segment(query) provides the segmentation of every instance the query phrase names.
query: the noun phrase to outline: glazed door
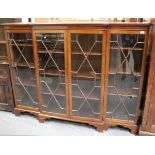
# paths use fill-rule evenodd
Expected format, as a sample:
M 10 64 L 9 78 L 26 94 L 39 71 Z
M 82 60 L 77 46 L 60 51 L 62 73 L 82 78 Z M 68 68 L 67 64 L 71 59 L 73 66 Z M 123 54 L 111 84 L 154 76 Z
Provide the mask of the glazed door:
M 70 49 L 70 55 L 69 62 L 71 79 L 70 80 L 70 95 L 71 93 L 70 104 L 71 102 L 70 108 L 71 116 L 75 118 L 75 117 L 79 119 L 100 120 L 102 119 L 101 116 L 103 100 L 103 89 L 104 85 L 103 76 L 104 75 L 103 71 L 105 66 L 104 61 L 105 63 L 105 48 L 106 50 L 105 44 L 106 40 L 104 31 L 82 31 L 78 30 L 76 31 L 71 31 L 70 34 L 70 43 L 69 41 Z
M 38 59 L 39 75 L 40 91 L 41 97 L 40 102 L 41 100 L 41 111 L 44 113 L 59 115 L 65 115 L 69 112 L 67 110 L 68 108 L 67 102 L 68 98 L 67 87 L 66 72 L 67 66 L 66 55 L 67 57 L 66 50 L 65 38 L 66 36 L 65 31 L 35 31 L 35 35 L 36 41 Z
M 117 120 L 129 121 L 134 122 L 137 118 L 138 114 L 138 110 L 141 96 L 142 85 L 144 69 L 146 50 L 145 51 L 146 32 L 144 31 L 115 31 L 110 33 L 110 44 L 109 65 L 107 89 L 106 110 L 106 117 L 108 120 L 112 120 L 119 121 Z
M 15 31 L 10 31 L 6 34 L 8 34 L 8 41 L 11 58 L 11 68 L 13 75 L 13 82 L 14 94 L 16 103 L 16 107 L 23 107 L 38 108 L 37 88 L 36 81 L 35 72 L 34 55 L 33 51 L 32 34 L 31 32 L 24 30 L 23 31 L 19 31 L 13 32 Z

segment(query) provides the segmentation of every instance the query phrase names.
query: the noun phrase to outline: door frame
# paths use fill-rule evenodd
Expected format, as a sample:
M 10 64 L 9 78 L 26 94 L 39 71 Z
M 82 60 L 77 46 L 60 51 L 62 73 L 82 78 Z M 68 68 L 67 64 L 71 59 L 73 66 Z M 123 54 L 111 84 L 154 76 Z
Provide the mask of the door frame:
M 8 61 L 10 65 L 9 66 L 10 70 L 10 74 L 12 83 L 12 87 L 14 99 L 15 105 L 15 112 L 18 108 L 18 110 L 25 111 L 36 114 L 37 114 L 39 110 L 38 106 L 37 108 L 31 107 L 26 106 L 18 104 L 17 101 L 16 89 L 15 82 L 15 78 L 13 69 L 12 65 L 13 67 L 13 63 L 10 50 L 9 45 L 8 38 L 8 34 L 11 33 L 28 33 L 32 34 L 32 30 L 20 29 L 21 30 L 7 29 L 9 30 L 5 30 L 5 34 L 6 44 L 7 53 Z M 33 54 L 34 56 L 35 52 L 33 49 Z M 35 64 L 35 59 L 34 61 L 34 66 Z M 37 82 L 36 84 L 36 89 L 37 87 Z M 39 106 L 39 102 L 38 100 L 38 104 Z M 36 67 L 35 70 L 33 71 L 36 71 Z M 33 43 L 32 41 L 32 46 L 33 44 Z M 36 96 L 37 98 L 39 97 L 37 96 Z M 31 39 L 33 40 L 33 38 Z M 36 74 L 35 75 L 36 77 Z
M 122 29 L 116 29 L 112 28 L 112 29 L 107 31 L 107 44 L 106 61 L 106 75 L 105 80 L 106 82 L 105 87 L 104 102 L 104 106 L 103 119 L 107 122 L 116 124 L 114 123 L 122 124 L 120 123 L 127 124 L 136 124 L 137 120 L 138 120 L 139 112 L 140 102 L 141 98 L 142 90 L 143 83 L 145 70 L 146 60 L 147 53 L 148 37 L 148 31 L 144 29 L 145 30 L 141 29 L 136 30 L 132 29 L 128 30 Z M 144 44 L 143 56 L 142 60 L 141 73 L 141 77 L 139 89 L 137 103 L 135 117 L 134 121 L 126 120 L 116 119 L 106 118 L 107 99 L 107 95 L 108 95 L 107 91 L 108 83 L 109 64 L 110 64 L 110 48 L 111 34 L 143 34 L 145 35 Z
M 105 74 L 106 64 L 105 66 L 106 58 L 106 53 L 107 37 L 107 30 L 90 29 L 89 30 L 79 29 L 78 30 L 74 29 L 72 30 L 68 30 L 67 35 L 68 55 L 68 67 L 69 89 L 69 94 L 70 112 L 70 118 L 79 120 L 83 120 L 95 122 L 101 122 L 103 121 L 102 116 L 103 118 L 103 112 L 104 106 L 103 108 L 104 102 L 103 104 L 104 100 L 105 78 Z M 77 34 L 75 33 L 80 34 L 102 34 L 103 39 L 102 40 L 102 60 L 101 77 L 101 93 L 100 110 L 99 119 L 91 118 L 87 117 L 83 117 L 77 116 L 72 114 L 72 85 L 71 68 L 71 34 Z
M 69 115 L 69 102 L 68 95 L 69 97 L 68 90 L 68 74 L 67 69 L 68 71 L 67 58 L 68 53 L 67 48 L 67 34 L 65 30 L 44 30 L 46 29 L 38 30 L 34 30 L 36 29 L 32 30 L 32 34 L 34 51 L 35 62 L 36 68 L 36 72 L 37 82 L 38 90 L 37 94 L 38 92 L 39 106 L 39 111 L 41 114 L 42 115 L 51 117 L 49 116 L 53 117 L 51 116 L 62 117 L 67 118 Z M 63 32 L 64 36 L 64 59 L 65 59 L 64 61 L 65 65 L 64 63 L 65 69 L 65 75 L 66 91 L 66 112 L 65 114 L 61 114 L 52 112 L 46 112 L 42 110 L 42 102 L 43 104 L 42 100 L 41 89 L 41 84 L 39 74 L 39 67 L 38 58 L 39 58 L 37 50 L 37 43 L 36 36 L 35 34 L 37 33 L 52 33 L 50 34 L 55 33 L 62 34 Z

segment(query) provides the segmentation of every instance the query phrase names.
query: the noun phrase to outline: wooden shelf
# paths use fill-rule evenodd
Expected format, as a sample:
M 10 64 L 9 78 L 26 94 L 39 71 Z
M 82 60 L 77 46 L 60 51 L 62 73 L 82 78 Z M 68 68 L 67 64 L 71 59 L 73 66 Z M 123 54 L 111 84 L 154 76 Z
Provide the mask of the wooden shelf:
M 8 64 L 7 56 L 0 56 L 0 64 Z
M 64 54 L 64 52 L 58 51 L 49 51 L 50 53 L 63 54 Z M 38 53 L 41 54 L 50 54 L 46 51 L 40 51 L 39 49 Z
M 88 55 L 101 56 L 102 54 L 103 53 L 99 53 L 91 51 L 89 54 L 89 51 L 84 51 L 84 54 L 80 51 L 75 51 L 73 52 L 72 50 L 71 54 L 74 55 L 74 54 L 77 55 L 84 55 L 85 54 L 86 55 L 90 54 Z
M 102 54 L 103 53 L 91 52 L 90 54 L 88 53 L 90 52 L 85 52 L 86 55 L 89 55 L 87 54 L 96 56 L 101 56 Z M 73 55 L 84 55 L 82 52 L 78 51 L 70 53 Z M 49 50 L 50 53 L 60 54 L 64 54 L 64 52 L 58 51 L 53 51 Z M 48 52 L 47 51 L 43 51 L 39 50 L 38 53 L 41 54 L 48 54 Z
M 109 74 L 117 74 L 115 73 L 120 74 L 121 74 L 124 75 L 122 74 L 132 75 L 132 72 L 126 72 L 120 71 L 116 72 L 116 69 L 114 69 L 110 68 L 109 70 Z M 134 75 L 139 76 L 141 76 L 141 73 L 139 72 L 134 72 Z
M 139 41 L 136 43 L 143 44 L 144 44 L 144 42 Z M 118 42 L 116 41 L 110 40 L 112 41 L 109 42 L 114 43 Z
M 22 85 L 20 82 L 16 82 L 16 85 L 18 85 L 22 86 L 23 85 L 27 87 L 27 86 L 32 87 L 37 87 L 34 83 L 29 81 L 23 80 L 22 81 Z
M 94 96 L 92 97 L 91 96 L 87 97 L 88 101 L 89 99 L 92 100 L 100 101 L 100 98 L 95 98 Z M 83 96 L 77 96 L 73 95 L 72 97 L 74 98 L 85 99 Z
M 41 42 L 42 43 L 42 42 L 46 43 L 50 43 L 51 45 L 51 41 L 41 40 L 36 40 L 37 42 Z M 64 40 L 56 40 L 54 41 L 60 42 L 64 42 Z M 41 45 L 42 45 L 42 44 L 38 43 Z
M 65 71 L 62 70 L 60 71 L 61 73 L 60 74 L 58 70 L 55 69 L 52 69 L 53 68 L 44 71 L 44 70 L 39 69 L 41 75 L 45 74 L 45 75 L 51 75 L 51 76 L 60 76 L 61 75 L 61 76 L 65 76 Z M 63 73 L 63 74 L 62 74 Z
M 5 41 L 0 41 L 0 44 L 5 44 L 7 42 Z
M 96 77 L 95 76 L 95 75 L 94 75 L 90 73 L 91 74 L 85 73 L 78 73 L 78 75 L 75 74 L 77 73 L 73 73 L 71 74 L 72 78 L 81 78 L 92 79 L 96 79 L 101 80 L 101 77 L 98 77 L 102 75 L 100 74 L 96 74 Z
M 129 94 L 118 94 L 120 93 L 116 94 L 112 93 L 107 93 L 107 95 L 122 96 L 131 97 L 129 96 L 135 97 L 139 97 L 137 95 Z
M 62 95 L 60 92 L 56 93 L 53 92 L 53 93 L 55 96 L 59 96 L 66 97 L 66 94 L 62 93 Z M 41 92 L 43 93 L 41 94 L 47 95 L 51 95 L 52 93 Z
M 0 60 L 0 64 L 9 64 L 7 60 Z
M 23 38 L 23 39 L 17 39 L 17 40 L 16 39 L 10 39 L 12 41 L 9 45 L 16 46 L 16 44 L 19 46 L 25 46 L 26 45 L 26 46 L 33 46 L 32 39 L 26 39 L 26 38 L 25 39 Z M 15 41 L 15 43 L 14 42 Z M 17 43 L 15 44 L 15 43 Z M 14 40 L 14 41 L 13 40 Z
M 40 74 L 43 75 L 43 74 L 47 75 L 56 76 L 61 76 L 59 75 L 64 76 L 65 76 L 65 71 L 63 70 L 59 71 L 61 72 L 60 74 L 58 70 L 54 69 L 50 68 L 52 69 L 46 70 L 45 69 L 45 73 L 43 69 L 42 71 L 40 68 Z M 91 79 L 95 79 L 95 75 L 93 75 L 90 73 L 91 74 L 85 73 L 80 73 L 77 75 L 74 74 L 76 73 L 73 73 L 71 74 L 72 78 L 82 78 Z M 98 77 L 102 75 L 98 73 L 96 77 L 96 79 L 101 80 L 101 77 Z
M 81 91 L 80 93 L 77 91 L 73 91 L 72 89 L 72 97 L 76 98 L 85 99 L 83 95 L 82 96 Z M 94 94 L 92 95 L 86 96 L 87 99 L 96 100 L 98 100 L 99 102 L 100 98 L 99 96 L 98 98 L 98 94 Z M 89 93 L 88 91 L 87 95 Z M 85 93 L 86 93 L 86 92 L 85 91 Z
M 16 41 L 15 40 L 16 44 L 14 43 L 10 43 L 9 45 L 14 46 L 16 46 L 17 43 L 18 46 L 33 46 L 33 43 L 32 42 L 28 42 L 28 41 L 32 41 L 32 39 L 29 39 L 26 43 L 26 40 L 20 40 L 18 41 L 20 42 Z
M 21 63 L 21 62 L 17 64 L 17 62 L 14 62 L 13 67 L 28 67 L 29 69 L 29 67 L 25 62 Z M 34 65 L 34 63 L 29 63 L 30 67 L 31 68 L 35 68 Z
M 140 51 L 143 51 L 145 49 L 141 48 L 134 48 L 128 47 L 124 48 L 114 47 L 110 47 L 111 50 L 122 50 L 120 49 L 125 50 L 131 50 L 132 48 L 132 52 L 134 50 Z
M 137 97 L 138 95 L 135 95 L 135 94 L 134 95 L 132 91 L 127 91 L 125 89 L 118 89 L 118 88 L 116 89 L 117 90 L 117 93 L 109 92 L 110 91 L 109 88 L 115 88 L 113 86 L 108 86 L 108 91 L 107 91 L 107 95 L 115 95 L 118 96 L 119 95 L 119 96 L 129 96 L 129 97 L 132 96 L 132 97 Z M 138 88 L 133 88 L 139 90 Z M 120 93 L 120 92 L 123 92 L 123 93 Z M 118 94 L 117 94 L 118 93 Z
M 17 46 L 34 46 L 31 44 L 26 44 L 20 43 L 18 44 L 17 42 Z M 8 44 L 11 46 L 16 46 L 16 44 Z

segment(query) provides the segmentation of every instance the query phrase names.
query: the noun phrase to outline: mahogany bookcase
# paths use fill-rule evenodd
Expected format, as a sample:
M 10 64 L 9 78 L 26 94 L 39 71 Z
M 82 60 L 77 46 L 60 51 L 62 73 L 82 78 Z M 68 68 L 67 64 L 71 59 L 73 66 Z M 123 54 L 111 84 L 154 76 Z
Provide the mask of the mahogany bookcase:
M 53 118 L 71 121 L 87 123 L 96 127 L 99 132 L 107 129 L 111 126 L 120 125 L 130 129 L 132 133 L 137 133 L 137 121 L 139 114 L 139 108 L 143 84 L 143 79 L 145 71 L 145 65 L 147 50 L 148 36 L 150 24 L 148 23 L 71 23 L 32 24 L 34 23 L 24 24 L 19 24 L 14 23 L 10 24 L 3 24 L 7 45 L 7 51 L 10 67 L 14 98 L 15 98 L 15 115 L 19 115 L 23 112 L 28 112 L 35 115 L 41 123 L 46 119 Z

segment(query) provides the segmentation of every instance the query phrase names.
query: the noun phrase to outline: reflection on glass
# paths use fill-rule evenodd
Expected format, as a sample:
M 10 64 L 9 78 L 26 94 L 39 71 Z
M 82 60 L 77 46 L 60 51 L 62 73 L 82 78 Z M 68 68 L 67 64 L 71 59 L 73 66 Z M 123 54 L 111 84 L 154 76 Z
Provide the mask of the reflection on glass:
M 111 34 L 110 61 L 109 70 L 108 89 L 107 110 L 106 114 L 108 118 L 123 119 L 128 120 L 134 120 L 135 116 L 135 111 L 137 103 L 137 98 L 139 91 L 141 76 L 141 71 L 143 55 L 144 47 L 144 35 L 140 34 Z
M 71 64 L 72 86 L 72 113 L 73 115 L 82 117 L 99 119 L 100 108 L 101 96 L 101 71 L 102 57 L 101 59 L 102 51 L 102 35 L 100 34 L 71 34 Z
M 36 33 L 37 45 L 38 54 L 39 58 L 39 65 L 40 81 L 41 85 L 42 101 L 43 102 L 42 106 L 42 110 L 45 112 L 49 112 L 61 114 L 65 114 L 66 112 L 66 92 L 65 73 L 65 69 L 64 48 L 64 34 L 62 33 Z
M 8 34 L 9 46 L 12 60 L 12 64 L 15 80 L 15 84 L 17 100 L 17 104 L 25 106 L 37 108 L 38 104 L 37 93 L 36 81 L 35 74 L 34 60 L 33 56 L 32 37 L 31 33 L 10 33 Z

